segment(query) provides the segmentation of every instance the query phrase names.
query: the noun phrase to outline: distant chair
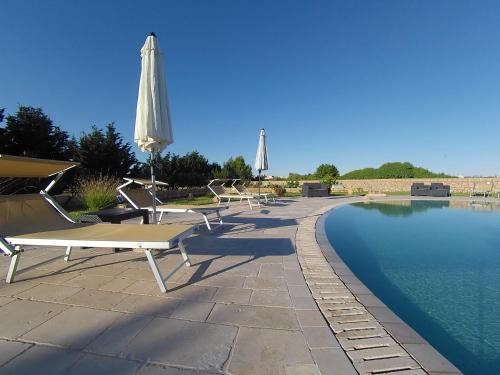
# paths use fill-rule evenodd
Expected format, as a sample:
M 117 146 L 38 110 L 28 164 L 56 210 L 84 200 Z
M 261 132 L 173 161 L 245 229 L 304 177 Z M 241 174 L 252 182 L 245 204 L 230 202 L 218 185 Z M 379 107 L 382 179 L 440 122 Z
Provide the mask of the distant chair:
M 268 203 L 270 199 L 275 203 L 275 198 L 272 194 L 268 193 L 253 193 L 247 190 L 245 186 L 242 184 L 240 179 L 234 179 L 232 185 L 231 185 L 234 190 L 240 195 L 245 196 L 251 195 L 256 199 L 263 198 L 266 204 Z M 240 183 L 237 182 L 240 181 Z
M 470 191 L 470 197 L 477 196 L 482 196 L 485 198 L 493 194 L 494 193 L 493 188 L 493 184 L 490 182 L 482 182 L 480 183 L 474 183 L 473 187 Z

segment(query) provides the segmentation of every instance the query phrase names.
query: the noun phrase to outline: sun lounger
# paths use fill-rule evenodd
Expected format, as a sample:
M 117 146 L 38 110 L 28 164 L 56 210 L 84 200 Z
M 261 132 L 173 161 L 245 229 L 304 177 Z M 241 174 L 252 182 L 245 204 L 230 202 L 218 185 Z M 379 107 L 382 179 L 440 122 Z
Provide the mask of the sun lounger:
M 231 185 L 234 190 L 240 195 L 246 196 L 250 195 L 254 197 L 254 199 L 256 199 L 263 198 L 265 203 L 269 203 L 269 200 L 272 200 L 274 204 L 276 202 L 275 198 L 272 194 L 268 193 L 255 193 L 249 192 L 246 188 L 242 183 L 238 183 L 239 179 L 234 179 L 232 185 Z
M 493 192 L 493 184 L 489 182 L 484 182 L 486 183 L 474 183 L 472 190 L 470 192 L 470 197 L 478 195 L 481 196 L 481 195 L 485 198 L 492 194 Z
M 212 193 L 216 196 L 219 206 L 225 199 L 229 204 L 233 200 L 238 200 L 241 202 L 246 199 L 248 203 L 251 210 L 253 210 L 252 200 L 255 199 L 253 195 L 231 194 L 226 191 L 223 186 L 219 185 L 215 185 L 214 182 L 219 181 L 219 179 L 215 179 L 210 182 L 207 186 Z M 256 204 L 259 205 L 259 203 Z
M 224 206 L 214 205 L 172 205 L 165 204 L 157 198 L 158 205 L 156 205 L 156 212 L 161 212 L 158 221 L 160 223 L 164 213 L 194 213 L 202 215 L 206 225 L 209 231 L 212 231 L 216 228 L 210 223 L 208 215 L 215 214 L 218 221 L 218 226 L 222 226 L 224 224 L 220 214 L 220 210 L 228 208 Z M 126 187 L 134 183 L 135 183 L 145 186 L 150 186 L 151 181 L 126 178 L 124 178 L 127 182 L 117 188 L 121 195 L 136 209 L 147 209 L 151 212 L 153 212 L 152 203 L 152 195 L 149 189 L 131 189 Z
M 191 266 L 183 241 L 193 233 L 195 227 L 188 225 L 165 225 L 159 226 L 135 224 L 76 224 L 68 217 L 64 211 L 47 192 L 67 169 L 74 167 L 78 163 L 58 162 L 47 160 L 0 155 L 0 177 L 45 177 L 56 174 L 55 178 L 41 194 L 33 194 L 0 196 L 0 250 L 11 258 L 6 280 L 7 284 L 13 282 L 23 247 L 28 245 L 66 247 L 65 261 L 70 261 L 72 247 L 114 247 L 134 249 L 138 248 L 143 249 L 152 271 L 161 291 L 166 293 L 166 281 L 184 265 Z M 178 244 L 183 260 L 175 266 L 165 278 L 160 271 L 152 253 L 153 249 L 169 249 Z

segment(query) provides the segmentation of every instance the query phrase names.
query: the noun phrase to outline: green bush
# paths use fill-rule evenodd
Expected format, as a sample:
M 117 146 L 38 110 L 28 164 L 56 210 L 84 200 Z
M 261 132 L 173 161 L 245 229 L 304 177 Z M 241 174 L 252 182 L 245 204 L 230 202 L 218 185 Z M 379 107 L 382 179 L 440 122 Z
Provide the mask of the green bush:
M 290 188 L 298 188 L 299 186 L 299 180 L 293 176 L 289 176 L 287 180 L 287 187 Z
M 274 184 L 276 185 L 272 185 L 272 187 L 273 191 L 276 196 L 281 197 L 285 195 L 286 191 L 285 187 L 281 186 L 282 185 Z
M 77 195 L 81 199 L 87 210 L 92 211 L 97 211 L 111 206 L 115 204 L 117 195 L 116 188 L 119 184 L 119 182 L 115 177 L 104 175 L 97 176 L 92 176 L 81 178 L 78 182 L 76 188 Z

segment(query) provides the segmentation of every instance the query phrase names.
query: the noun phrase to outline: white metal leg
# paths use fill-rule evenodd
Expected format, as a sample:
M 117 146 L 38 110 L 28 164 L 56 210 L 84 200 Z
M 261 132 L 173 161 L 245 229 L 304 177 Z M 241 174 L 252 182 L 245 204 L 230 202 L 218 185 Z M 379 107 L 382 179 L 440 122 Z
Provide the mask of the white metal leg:
M 181 254 L 185 262 L 186 266 L 191 266 L 191 264 L 188 256 L 184 245 L 182 241 L 179 241 L 179 246 Z
M 209 231 L 212 231 L 212 229 L 209 222 L 207 215 L 204 213 L 202 213 L 205 223 Z
M 164 212 L 165 211 L 160 211 L 160 215 L 158 221 L 158 223 L 161 223 Z
M 156 261 L 150 250 L 148 249 L 149 250 L 145 250 L 145 253 L 149 263 L 151 269 L 153 273 L 159 287 L 162 293 L 166 293 L 166 285 L 161 273 L 159 269 Z
M 66 249 L 64 260 L 67 261 L 69 261 L 70 260 L 72 247 L 70 246 L 69 245 Z
M 217 217 L 219 221 L 219 224 L 222 225 L 224 224 L 222 218 L 220 214 L 220 212 L 218 209 L 216 212 Z
M 17 253 L 11 257 L 11 260 L 7 275 L 6 280 L 7 283 L 11 283 L 14 281 L 14 277 L 17 269 L 20 258 L 20 253 Z

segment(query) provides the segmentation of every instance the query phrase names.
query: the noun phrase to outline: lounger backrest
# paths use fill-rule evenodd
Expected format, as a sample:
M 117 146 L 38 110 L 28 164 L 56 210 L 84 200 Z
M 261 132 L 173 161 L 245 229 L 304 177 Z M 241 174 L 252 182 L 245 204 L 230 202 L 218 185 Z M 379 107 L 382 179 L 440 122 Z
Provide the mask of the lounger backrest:
M 40 194 L 27 194 L 23 195 L 0 195 L 0 236 L 5 237 L 37 232 L 70 228 L 74 225 L 67 220 Z
M 123 193 L 134 202 L 134 204 L 141 208 L 150 207 L 152 206 L 152 196 L 149 192 L 148 190 L 140 188 L 141 189 L 122 189 Z
M 239 193 L 245 193 L 246 189 L 245 188 L 242 184 L 234 184 L 233 186 L 237 191 Z
M 218 185 L 211 185 L 210 187 L 213 192 L 217 195 L 222 195 L 226 194 L 226 192 L 224 188 L 222 186 Z

